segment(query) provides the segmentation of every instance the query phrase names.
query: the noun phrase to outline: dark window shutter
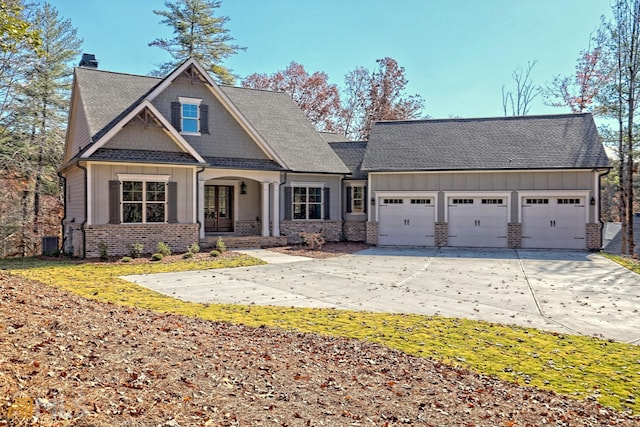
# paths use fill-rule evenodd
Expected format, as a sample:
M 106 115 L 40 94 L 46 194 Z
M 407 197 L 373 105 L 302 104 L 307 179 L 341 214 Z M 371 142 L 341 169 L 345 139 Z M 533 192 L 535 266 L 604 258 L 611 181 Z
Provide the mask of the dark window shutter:
M 293 208 L 291 197 L 292 189 L 291 187 L 284 187 L 284 220 L 287 221 L 291 221 L 291 216 Z
M 111 180 L 109 183 L 109 224 L 121 224 L 120 215 L 120 181 L 115 180 Z
M 367 187 L 365 184 L 363 191 L 363 204 L 364 212 L 367 213 L 368 209 L 368 203 L 369 205 Z
M 168 201 L 168 223 L 178 223 L 177 214 L 178 216 L 177 207 L 178 206 L 177 199 L 177 182 L 168 182 L 168 195 L 167 193 Z
M 346 187 L 346 211 L 347 213 L 351 213 L 352 211 L 352 188 L 353 187 L 350 186 Z
M 330 220 L 330 188 L 326 187 L 327 188 L 324 188 L 323 200 L 324 204 L 324 219 L 326 220 Z
M 171 105 L 171 123 L 174 128 L 179 132 L 181 131 L 181 103 L 179 102 L 172 102 Z
M 208 105 L 201 104 L 200 107 L 200 133 L 204 134 L 208 134 L 210 133 L 209 128 L 209 118 Z
M 284 190 L 284 220 L 291 220 L 292 218 L 292 187 L 285 187 Z

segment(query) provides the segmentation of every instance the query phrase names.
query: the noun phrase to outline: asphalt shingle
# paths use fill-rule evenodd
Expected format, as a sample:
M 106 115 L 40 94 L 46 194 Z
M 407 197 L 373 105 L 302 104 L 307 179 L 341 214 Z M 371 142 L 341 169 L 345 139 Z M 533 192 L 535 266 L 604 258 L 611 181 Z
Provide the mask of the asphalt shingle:
M 338 173 L 349 173 L 348 169 L 320 135 L 287 93 L 225 86 L 220 86 L 223 91 L 284 162 L 289 169 L 299 172 Z
M 427 120 L 388 122 L 378 122 L 373 127 L 362 167 L 365 171 L 446 170 L 556 169 L 608 167 L 609 163 L 591 114 L 579 114 L 468 119 Z
M 362 141 L 354 142 L 353 140 L 348 142 L 331 142 L 330 146 L 336 153 L 347 167 L 349 168 L 350 172 L 349 178 L 363 180 L 367 179 L 367 173 L 362 171 L 361 167 L 367 147 L 367 141 Z

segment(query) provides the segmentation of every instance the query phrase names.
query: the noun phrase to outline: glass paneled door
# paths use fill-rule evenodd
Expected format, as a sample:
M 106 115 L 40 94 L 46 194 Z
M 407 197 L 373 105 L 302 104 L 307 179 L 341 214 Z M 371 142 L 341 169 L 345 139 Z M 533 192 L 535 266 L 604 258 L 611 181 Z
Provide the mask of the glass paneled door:
M 233 201 L 234 187 L 221 185 L 205 185 L 204 211 L 205 219 L 205 232 L 230 232 L 234 231 L 233 208 Z

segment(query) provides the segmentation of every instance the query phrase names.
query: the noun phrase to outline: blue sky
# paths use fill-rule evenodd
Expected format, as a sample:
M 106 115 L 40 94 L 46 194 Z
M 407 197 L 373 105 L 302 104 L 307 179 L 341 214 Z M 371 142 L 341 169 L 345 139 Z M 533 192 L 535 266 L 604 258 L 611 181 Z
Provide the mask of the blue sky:
M 541 85 L 551 81 L 554 75 L 573 73 L 579 52 L 587 47 L 590 35 L 599 24 L 601 15 L 611 16 L 609 0 L 386 0 L 223 0 L 220 12 L 230 18 L 227 27 L 238 44 L 248 48 L 224 62 L 241 77 L 256 72 L 269 74 L 284 68 L 292 61 L 300 62 L 310 72 L 325 71 L 332 82 L 342 86 L 345 74 L 357 67 L 374 68 L 376 59 L 390 56 L 405 68 L 408 80 L 407 93 L 420 95 L 426 100 L 424 113 L 434 118 L 459 117 L 485 117 L 502 115 L 501 85 L 512 86 L 511 72 L 518 66 L 526 66 L 528 60 L 538 60 L 532 75 L 535 83 Z M 160 18 L 151 11 L 164 8 L 164 0 L 50 0 L 62 16 L 71 20 L 84 42 L 83 51 L 95 54 L 101 69 L 136 74 L 146 74 L 169 57 L 160 49 L 146 46 L 156 37 L 171 37 L 170 29 L 160 24 Z M 537 98 L 529 114 L 565 113 L 569 110 L 546 106 Z

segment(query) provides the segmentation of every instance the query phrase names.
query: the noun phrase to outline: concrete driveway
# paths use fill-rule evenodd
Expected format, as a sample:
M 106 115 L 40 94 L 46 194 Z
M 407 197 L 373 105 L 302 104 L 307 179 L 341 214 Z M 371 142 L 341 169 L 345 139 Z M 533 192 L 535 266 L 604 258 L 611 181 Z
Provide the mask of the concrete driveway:
M 262 250 L 242 251 L 269 261 L 268 265 L 240 268 L 130 276 L 125 279 L 181 300 L 205 303 L 224 303 L 327 308 L 449 316 L 531 327 L 564 333 L 594 336 L 625 342 L 640 344 L 640 277 L 597 254 L 572 251 L 441 248 L 379 248 L 375 247 L 355 254 L 322 260 L 285 256 Z

